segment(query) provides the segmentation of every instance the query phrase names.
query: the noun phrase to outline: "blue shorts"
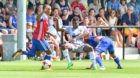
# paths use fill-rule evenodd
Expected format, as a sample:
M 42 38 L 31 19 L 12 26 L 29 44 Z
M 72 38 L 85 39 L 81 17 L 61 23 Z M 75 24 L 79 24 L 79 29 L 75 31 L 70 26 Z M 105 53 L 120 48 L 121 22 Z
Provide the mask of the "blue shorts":
M 112 40 L 110 38 L 106 37 L 105 37 L 101 39 L 95 49 L 95 51 L 96 51 L 100 54 L 104 52 L 109 51 L 109 54 L 114 54 L 114 50 L 115 52 L 114 47 Z
M 40 40 L 32 39 L 32 49 L 36 51 L 41 51 L 42 52 L 50 50 L 50 46 L 48 42 L 45 40 L 41 41 L 43 40 Z

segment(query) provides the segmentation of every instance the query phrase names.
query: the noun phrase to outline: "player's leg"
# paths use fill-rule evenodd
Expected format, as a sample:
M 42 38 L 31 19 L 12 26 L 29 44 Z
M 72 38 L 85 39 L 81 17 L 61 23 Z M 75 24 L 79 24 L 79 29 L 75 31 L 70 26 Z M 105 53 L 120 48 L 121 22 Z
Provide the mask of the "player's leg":
M 28 56 L 26 57 L 34 57 L 37 49 L 36 47 L 38 43 L 37 41 L 33 39 L 32 42 L 32 47 L 30 51 L 26 51 L 20 50 L 16 51 L 12 56 L 14 58 L 15 58 L 24 54 Z
M 46 55 L 44 56 L 44 60 L 42 61 L 47 60 L 51 61 L 51 56 L 52 52 L 51 48 L 49 44 L 46 40 L 42 40 L 44 41 L 39 41 L 40 45 L 39 47 L 38 45 L 38 50 L 42 52 L 46 52 Z M 43 65 L 41 68 L 41 70 L 46 70 Z M 48 70 L 52 69 L 50 68 L 46 69 Z
M 111 44 L 108 49 L 110 55 L 114 60 L 117 65 L 118 70 L 119 69 L 122 69 L 122 65 L 121 67 L 119 56 L 118 58 L 115 54 L 114 46 L 115 45 Z
M 41 44 L 39 48 L 40 51 L 45 52 L 46 52 L 46 54 L 44 58 L 44 60 L 51 60 L 51 56 L 52 52 L 50 45 L 46 40 L 42 40 L 44 41 L 40 41 L 40 45 Z
M 92 63 L 89 69 L 96 69 L 96 67 L 95 54 L 93 48 L 89 45 L 85 45 L 83 48 L 84 53 L 85 52 L 89 52 L 89 57 Z
M 108 41 L 107 43 L 105 39 L 103 42 L 103 40 L 99 42 L 95 49 L 96 57 L 96 61 L 99 65 L 101 70 L 105 70 L 105 67 L 100 56 L 101 54 L 102 53 L 106 51 L 107 50 L 109 43 L 108 45 Z
M 67 43 L 65 44 L 61 47 L 63 55 L 66 59 L 68 63 L 67 69 L 71 69 L 73 65 L 73 64 L 70 58 L 69 54 L 69 50 L 68 49 L 72 48 L 70 44 Z

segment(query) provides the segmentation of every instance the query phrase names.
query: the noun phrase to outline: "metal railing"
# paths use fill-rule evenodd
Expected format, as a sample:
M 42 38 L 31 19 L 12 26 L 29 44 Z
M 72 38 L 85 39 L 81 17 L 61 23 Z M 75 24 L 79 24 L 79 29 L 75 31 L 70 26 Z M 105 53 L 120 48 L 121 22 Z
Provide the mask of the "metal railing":
M 87 28 L 122 28 L 123 41 L 122 45 L 123 43 L 123 48 L 122 46 L 123 50 L 123 55 L 122 53 L 123 57 L 122 59 L 125 60 L 125 35 L 124 37 L 125 33 L 125 28 L 138 28 L 140 32 L 140 26 L 136 26 L 134 25 L 132 26 L 87 26 Z M 61 44 L 63 44 L 63 35 L 64 35 L 62 31 L 61 33 L 62 35 L 61 40 Z M 68 26 L 63 26 L 66 27 L 70 27 Z

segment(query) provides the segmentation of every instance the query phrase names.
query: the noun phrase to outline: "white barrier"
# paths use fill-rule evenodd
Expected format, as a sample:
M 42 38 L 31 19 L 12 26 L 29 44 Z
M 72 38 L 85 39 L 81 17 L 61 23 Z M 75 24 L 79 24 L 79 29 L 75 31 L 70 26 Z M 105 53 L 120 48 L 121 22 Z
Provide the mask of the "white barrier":
M 9 34 L 7 35 L 2 35 L 3 45 L 3 59 L 4 61 L 8 61 L 12 60 L 12 55 L 17 49 L 17 36 L 15 35 Z

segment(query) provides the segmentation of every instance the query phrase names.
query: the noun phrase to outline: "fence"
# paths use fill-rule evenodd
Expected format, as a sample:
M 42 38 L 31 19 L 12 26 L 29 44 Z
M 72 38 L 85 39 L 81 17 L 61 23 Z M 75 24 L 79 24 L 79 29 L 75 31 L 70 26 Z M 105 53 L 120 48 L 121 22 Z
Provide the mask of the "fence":
M 123 50 L 123 54 L 122 54 L 123 55 L 123 58 L 122 59 L 125 60 L 125 36 L 124 35 L 125 35 L 125 28 L 138 28 L 139 30 L 140 31 L 140 26 L 108 26 L 108 27 L 107 26 L 87 26 L 87 28 L 122 28 L 122 30 L 123 32 L 122 32 L 122 35 L 123 35 L 123 43 L 122 44 L 123 44 L 123 49 L 122 50 Z M 63 34 L 63 31 L 61 32 L 62 36 L 61 36 L 61 44 L 63 44 L 63 35 L 65 35 Z M 64 26 L 64 27 L 69 27 L 69 26 Z M 139 32 L 140 33 L 140 32 Z M 140 40 L 139 40 L 140 41 Z

